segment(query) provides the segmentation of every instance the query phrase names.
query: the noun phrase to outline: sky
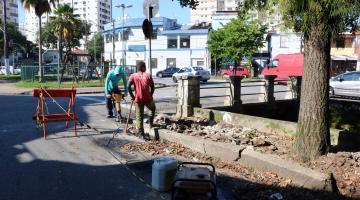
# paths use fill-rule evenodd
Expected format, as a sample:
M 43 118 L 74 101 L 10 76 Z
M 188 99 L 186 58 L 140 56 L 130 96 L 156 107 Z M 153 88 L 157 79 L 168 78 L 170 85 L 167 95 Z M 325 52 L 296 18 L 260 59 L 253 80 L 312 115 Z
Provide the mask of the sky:
M 183 24 L 189 23 L 190 21 L 190 9 L 186 7 L 182 8 L 177 0 L 172 1 L 170 0 L 159 0 L 160 4 L 160 10 L 159 12 L 160 16 L 171 18 L 178 19 L 178 23 Z M 144 17 L 143 10 L 143 0 L 112 0 L 113 4 L 114 5 L 123 3 L 127 5 L 133 5 L 133 7 L 126 9 L 125 10 L 125 15 L 128 15 L 133 18 L 140 17 Z M 19 22 L 22 23 L 24 22 L 24 10 L 23 10 L 21 2 L 19 0 Z M 122 13 L 121 8 L 113 8 L 113 18 L 118 19 L 118 17 L 123 14 Z

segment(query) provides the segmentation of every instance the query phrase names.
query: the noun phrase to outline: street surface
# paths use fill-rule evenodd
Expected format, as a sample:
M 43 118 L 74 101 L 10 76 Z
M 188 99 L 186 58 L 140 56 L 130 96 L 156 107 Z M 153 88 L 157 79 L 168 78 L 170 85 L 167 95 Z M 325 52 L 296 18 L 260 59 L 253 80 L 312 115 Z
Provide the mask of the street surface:
M 143 175 L 151 169 L 151 162 L 132 156 L 119 154 L 115 156 L 101 146 L 111 138 L 112 134 L 100 134 L 96 132 L 79 126 L 79 137 L 74 137 L 74 132 L 70 129 L 65 130 L 65 123 L 53 123 L 48 126 L 48 138 L 45 142 L 42 137 L 42 131 L 37 132 L 35 125 L 31 118 L 35 111 L 36 100 L 31 96 L 3 96 L 0 99 L 1 110 L 0 115 L 1 122 L 0 127 L 0 178 L 0 200 L 32 199 L 68 199 L 125 199 L 162 199 L 159 194 L 150 190 L 127 170 L 120 161 L 134 160 L 131 165 Z M 112 121 L 106 121 L 102 114 L 105 109 L 102 105 L 101 115 L 89 110 L 86 106 L 96 106 L 96 103 L 76 98 L 76 105 L 80 120 L 87 122 L 96 116 L 96 124 L 100 125 L 99 130 L 116 130 L 116 124 Z M 48 106 L 51 111 L 61 111 L 49 102 Z M 123 136 L 122 140 L 129 142 L 135 138 Z M 61 101 L 64 107 L 68 102 Z M 147 173 L 147 181 L 151 180 Z

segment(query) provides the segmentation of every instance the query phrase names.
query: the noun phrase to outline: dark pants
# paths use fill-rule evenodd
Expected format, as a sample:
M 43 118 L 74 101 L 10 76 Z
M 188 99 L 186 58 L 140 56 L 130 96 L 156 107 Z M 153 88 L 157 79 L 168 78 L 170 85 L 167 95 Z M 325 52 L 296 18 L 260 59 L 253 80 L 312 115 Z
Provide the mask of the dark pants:
M 120 113 L 117 112 L 115 108 L 115 101 L 113 97 L 109 98 L 105 97 L 107 111 L 108 115 L 113 116 L 114 116 L 114 110 L 115 110 L 115 116 L 118 116 Z M 112 93 L 121 94 L 121 91 L 115 91 L 111 93 L 112 95 Z

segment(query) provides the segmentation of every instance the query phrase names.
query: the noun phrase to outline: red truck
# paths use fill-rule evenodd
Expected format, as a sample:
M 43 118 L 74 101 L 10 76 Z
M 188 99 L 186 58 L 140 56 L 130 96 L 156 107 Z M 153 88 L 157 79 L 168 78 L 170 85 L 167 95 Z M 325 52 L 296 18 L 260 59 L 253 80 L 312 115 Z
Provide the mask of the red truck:
M 277 80 L 287 80 L 289 76 L 302 76 L 303 67 L 304 59 L 304 55 L 301 53 L 296 53 L 294 54 L 280 54 L 274 57 L 266 67 L 262 70 L 261 75 L 277 75 Z
M 249 72 L 247 68 L 245 67 L 238 66 L 236 69 L 236 75 L 241 76 L 245 77 L 243 78 L 249 77 Z M 231 66 L 230 67 L 226 69 L 222 69 L 221 71 L 221 75 L 223 76 L 226 75 L 228 76 L 233 74 L 234 68 L 235 67 Z

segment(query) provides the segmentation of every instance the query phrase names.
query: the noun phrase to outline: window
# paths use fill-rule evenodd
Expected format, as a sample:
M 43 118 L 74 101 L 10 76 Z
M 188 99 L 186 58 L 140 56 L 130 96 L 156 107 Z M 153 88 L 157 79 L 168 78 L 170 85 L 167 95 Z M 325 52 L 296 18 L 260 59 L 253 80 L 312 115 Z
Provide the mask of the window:
M 158 62 L 157 58 L 151 58 L 151 65 L 152 69 L 156 69 L 157 67 Z
M 197 61 L 197 66 L 204 66 L 204 61 Z
M 280 48 L 287 48 L 288 46 L 289 39 L 288 36 L 283 36 L 285 35 L 281 36 L 280 37 Z
M 112 35 L 111 34 L 107 34 L 105 37 L 106 43 L 108 43 L 112 42 Z
M 360 73 L 354 73 L 354 81 L 360 81 Z
M 190 48 L 190 36 L 181 36 L 180 39 L 180 48 Z
M 115 40 L 113 41 L 119 41 L 119 33 L 115 33 Z
M 270 65 L 271 68 L 276 67 L 278 66 L 279 62 L 279 60 L 273 60 Z
M 168 40 L 168 48 L 177 48 L 177 37 L 176 36 L 170 37 L 169 35 Z
M 157 29 L 156 29 L 154 30 L 153 30 L 151 39 L 157 39 Z
M 167 58 L 167 67 L 176 67 L 176 58 Z
M 335 43 L 336 41 L 336 48 L 344 48 L 345 46 L 345 39 L 342 37 L 337 37 Z
M 344 74 L 342 78 L 343 81 L 354 81 L 355 79 L 355 73 L 350 73 L 348 74 Z

